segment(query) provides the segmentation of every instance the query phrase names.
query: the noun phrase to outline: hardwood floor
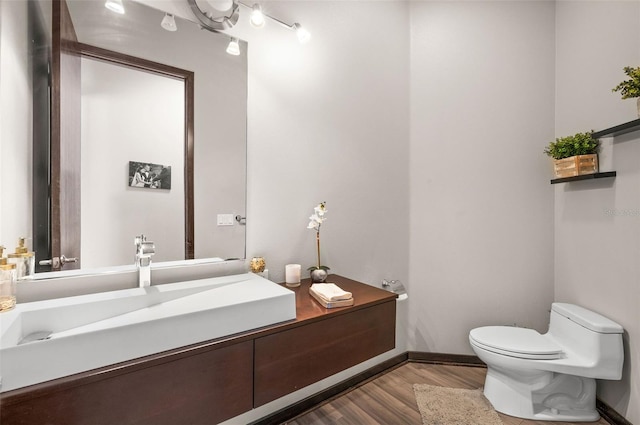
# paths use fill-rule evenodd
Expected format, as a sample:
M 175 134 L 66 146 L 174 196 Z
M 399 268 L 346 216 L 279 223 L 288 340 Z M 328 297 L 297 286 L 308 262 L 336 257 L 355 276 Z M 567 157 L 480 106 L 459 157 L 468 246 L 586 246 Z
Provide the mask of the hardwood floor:
M 396 425 L 409 424 L 422 425 L 421 419 L 413 391 L 413 384 L 428 384 L 459 388 L 476 389 L 484 384 L 486 369 L 481 367 L 438 365 L 409 362 L 350 391 L 334 398 L 288 422 L 287 425 L 323 425 L 327 424 L 346 425 Z M 504 425 L 558 425 L 558 422 L 524 420 L 499 413 Z M 597 422 L 588 422 L 592 425 L 605 425 L 609 423 L 602 418 Z M 563 422 L 566 425 L 576 424 Z

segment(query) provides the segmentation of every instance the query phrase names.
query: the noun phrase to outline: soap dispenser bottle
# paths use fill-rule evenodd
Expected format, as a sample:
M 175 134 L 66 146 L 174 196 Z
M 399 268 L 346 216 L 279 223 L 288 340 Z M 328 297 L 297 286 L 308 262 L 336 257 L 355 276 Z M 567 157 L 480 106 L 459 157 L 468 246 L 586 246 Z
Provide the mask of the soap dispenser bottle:
M 8 262 L 11 264 L 15 264 L 17 277 L 17 280 L 20 280 L 32 277 L 35 272 L 35 257 L 34 252 L 29 252 L 27 247 L 25 245 L 25 238 L 21 236 L 18 240 L 18 245 L 16 248 L 15 253 L 8 254 Z
M 0 313 L 3 312 L 8 311 L 14 308 L 16 304 L 16 269 L 15 264 L 9 264 L 6 257 L 3 257 L 4 246 L 0 246 Z

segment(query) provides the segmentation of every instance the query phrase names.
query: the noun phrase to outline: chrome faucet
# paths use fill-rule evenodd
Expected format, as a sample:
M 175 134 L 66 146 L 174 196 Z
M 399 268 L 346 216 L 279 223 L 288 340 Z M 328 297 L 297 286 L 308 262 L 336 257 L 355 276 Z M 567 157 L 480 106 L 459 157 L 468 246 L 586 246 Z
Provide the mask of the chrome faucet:
M 139 273 L 139 287 L 143 288 L 151 286 L 151 258 L 155 253 L 155 246 L 153 242 L 147 241 L 145 236 L 143 234 L 135 237 L 136 253 L 135 263 Z

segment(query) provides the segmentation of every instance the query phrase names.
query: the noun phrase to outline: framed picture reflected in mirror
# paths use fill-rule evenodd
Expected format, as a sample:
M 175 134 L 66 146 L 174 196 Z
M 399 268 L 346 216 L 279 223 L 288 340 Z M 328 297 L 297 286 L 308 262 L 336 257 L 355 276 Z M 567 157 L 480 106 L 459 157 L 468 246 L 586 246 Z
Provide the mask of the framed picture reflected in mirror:
M 154 189 L 160 189 L 171 190 L 171 166 L 169 166 L 147 162 L 129 161 L 129 172 L 128 181 L 130 187 L 136 187 Z

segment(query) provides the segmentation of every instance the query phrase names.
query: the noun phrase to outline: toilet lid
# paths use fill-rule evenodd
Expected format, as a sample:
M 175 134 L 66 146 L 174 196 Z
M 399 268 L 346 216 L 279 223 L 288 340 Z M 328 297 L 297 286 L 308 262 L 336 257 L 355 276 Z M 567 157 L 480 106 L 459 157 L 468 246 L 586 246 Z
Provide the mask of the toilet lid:
M 562 351 L 561 347 L 548 338 L 531 329 L 505 326 L 488 326 L 474 329 L 470 333 L 470 339 L 480 347 L 498 353 L 508 355 L 513 357 L 544 360 L 556 359 L 561 357 Z

